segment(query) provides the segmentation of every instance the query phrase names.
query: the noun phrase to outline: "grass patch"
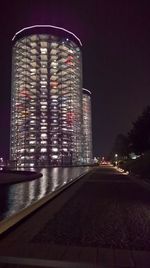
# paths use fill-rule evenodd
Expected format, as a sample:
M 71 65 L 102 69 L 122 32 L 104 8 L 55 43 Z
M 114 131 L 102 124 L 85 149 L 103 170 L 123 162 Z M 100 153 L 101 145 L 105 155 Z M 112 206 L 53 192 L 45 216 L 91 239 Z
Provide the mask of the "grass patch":
M 146 152 L 145 154 L 134 160 L 128 160 L 125 162 L 120 164 L 119 166 L 124 169 L 135 174 L 142 176 L 142 177 L 150 179 L 150 152 Z

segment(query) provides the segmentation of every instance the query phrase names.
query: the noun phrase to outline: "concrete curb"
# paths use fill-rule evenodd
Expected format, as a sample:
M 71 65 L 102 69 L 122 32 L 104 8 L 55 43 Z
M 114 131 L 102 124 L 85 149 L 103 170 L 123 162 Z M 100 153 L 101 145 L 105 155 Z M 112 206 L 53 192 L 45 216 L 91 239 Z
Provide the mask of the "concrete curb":
M 37 267 L 41 267 L 58 268 L 93 268 L 93 265 L 88 263 L 83 263 L 71 262 L 61 261 L 51 260 L 27 258 L 12 257 L 0 256 L 0 263 L 11 264 L 20 265 L 33 266 L 33 265 Z M 98 268 L 98 266 L 96 267 Z

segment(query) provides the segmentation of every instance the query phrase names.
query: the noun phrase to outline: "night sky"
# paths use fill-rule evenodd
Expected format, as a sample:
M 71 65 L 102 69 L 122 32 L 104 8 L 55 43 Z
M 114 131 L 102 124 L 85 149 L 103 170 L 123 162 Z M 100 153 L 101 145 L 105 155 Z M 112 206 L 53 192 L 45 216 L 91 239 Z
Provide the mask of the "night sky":
M 87 1 L 55 1 L 47 1 L 43 0 L 39 1 L 17 0 L 6 1 L 0 6 L 0 151 L 0 155 L 8 158 L 9 146 L 10 97 L 11 91 L 11 50 L 12 44 L 11 40 L 14 34 L 19 30 L 24 27 L 36 24 L 50 24 L 63 27 L 75 33 L 81 40 L 83 44 L 83 86 L 92 91 L 92 110 L 93 132 L 93 143 L 94 155 L 107 155 L 111 149 L 116 135 L 120 133 L 126 134 L 130 130 L 132 123 L 143 110 L 150 102 L 150 6 L 143 1 L 121 1 L 93 0 L 88 3 Z

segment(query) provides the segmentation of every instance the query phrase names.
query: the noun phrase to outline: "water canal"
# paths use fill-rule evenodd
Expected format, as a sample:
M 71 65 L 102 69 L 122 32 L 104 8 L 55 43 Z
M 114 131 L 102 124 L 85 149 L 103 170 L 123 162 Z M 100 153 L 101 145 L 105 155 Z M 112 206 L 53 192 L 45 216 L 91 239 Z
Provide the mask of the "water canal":
M 78 177 L 91 169 L 88 167 L 70 167 L 62 168 L 60 167 L 50 168 L 51 169 L 45 168 L 39 171 L 44 175 L 37 179 L 30 181 L 23 182 L 11 184 L 10 185 L 6 184 L 0 185 L 0 221 L 1 221 L 17 213 L 23 209 L 29 207 L 30 205 L 46 196 L 46 195 L 54 192 L 62 187 L 66 184 L 74 180 Z

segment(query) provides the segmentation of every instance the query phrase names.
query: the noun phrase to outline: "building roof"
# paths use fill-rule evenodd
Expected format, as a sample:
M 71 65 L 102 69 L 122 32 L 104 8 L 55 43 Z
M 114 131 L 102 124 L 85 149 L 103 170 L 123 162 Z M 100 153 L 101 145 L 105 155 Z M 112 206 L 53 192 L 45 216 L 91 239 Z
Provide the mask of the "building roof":
M 59 37 L 67 38 L 71 40 L 77 44 L 77 45 L 82 46 L 81 40 L 72 32 L 61 27 L 50 25 L 33 25 L 24 28 L 15 33 L 15 34 L 12 39 L 14 42 L 18 40 L 23 37 L 33 34 L 48 34 L 55 35 Z
M 91 95 L 91 91 L 88 90 L 84 88 L 82 89 L 84 94 Z

